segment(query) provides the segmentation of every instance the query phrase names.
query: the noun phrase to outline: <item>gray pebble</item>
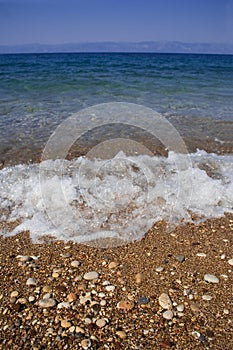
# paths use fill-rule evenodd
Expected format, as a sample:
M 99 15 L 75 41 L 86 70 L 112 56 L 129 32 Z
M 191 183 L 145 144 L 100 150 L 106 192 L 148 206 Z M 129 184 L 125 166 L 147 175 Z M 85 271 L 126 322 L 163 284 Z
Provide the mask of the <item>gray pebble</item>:
M 88 272 L 84 275 L 84 279 L 89 280 L 91 280 L 98 279 L 99 275 L 98 272 L 94 271 L 90 271 L 92 272 Z
M 39 300 L 38 305 L 43 308 L 50 308 L 55 306 L 56 304 L 56 303 L 55 299 L 51 298 L 46 298 L 48 299 L 43 299 Z
M 172 320 L 173 316 L 173 312 L 170 310 L 165 310 L 167 311 L 163 312 L 163 318 L 167 320 Z
M 214 275 L 210 274 L 206 274 L 204 275 L 204 279 L 206 282 L 213 283 L 219 283 L 219 279 Z
M 175 259 L 180 262 L 184 262 L 185 260 L 185 256 L 183 255 L 179 255 L 175 256 Z

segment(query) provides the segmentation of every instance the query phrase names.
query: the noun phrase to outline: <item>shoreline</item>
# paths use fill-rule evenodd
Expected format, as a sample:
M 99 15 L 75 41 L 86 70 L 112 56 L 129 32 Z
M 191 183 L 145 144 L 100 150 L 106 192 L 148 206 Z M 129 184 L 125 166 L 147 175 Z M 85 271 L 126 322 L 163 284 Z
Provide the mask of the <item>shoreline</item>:
M 51 349 L 85 349 L 84 344 L 91 343 L 90 349 L 188 349 L 206 348 L 218 350 L 222 349 L 229 350 L 233 348 L 232 329 L 233 310 L 232 302 L 233 268 L 229 262 L 232 258 L 233 228 L 233 214 L 226 214 L 226 217 L 211 219 L 197 225 L 191 224 L 178 227 L 170 234 L 165 231 L 165 222 L 158 222 L 141 241 L 134 242 L 117 248 L 99 249 L 73 243 L 59 241 L 46 244 L 31 244 L 28 232 L 13 237 L 5 238 L 0 236 L 1 251 L 0 256 L 1 269 L 0 296 L 1 349 L 17 349 L 30 348 L 34 350 Z M 167 312 L 159 303 L 159 297 L 165 292 L 173 303 Z M 50 308 L 42 308 L 37 304 L 45 296 L 55 300 L 55 305 Z M 98 272 L 98 278 L 92 281 L 84 278 L 85 274 L 91 271 Z M 218 283 L 207 282 L 203 279 L 205 274 L 212 274 L 217 277 Z M 35 284 L 27 285 L 28 278 L 35 278 Z M 19 256 L 33 256 L 24 262 Z M 75 267 L 74 261 L 79 261 Z M 60 302 L 64 306 L 59 308 Z

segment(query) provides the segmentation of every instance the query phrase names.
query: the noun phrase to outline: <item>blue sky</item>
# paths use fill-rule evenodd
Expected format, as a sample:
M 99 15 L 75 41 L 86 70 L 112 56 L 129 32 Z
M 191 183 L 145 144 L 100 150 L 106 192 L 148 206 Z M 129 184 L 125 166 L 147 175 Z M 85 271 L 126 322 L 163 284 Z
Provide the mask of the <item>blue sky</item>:
M 233 0 L 0 0 L 0 45 L 9 45 L 33 43 L 61 44 L 65 43 L 111 41 L 165 41 L 204 42 L 233 43 Z

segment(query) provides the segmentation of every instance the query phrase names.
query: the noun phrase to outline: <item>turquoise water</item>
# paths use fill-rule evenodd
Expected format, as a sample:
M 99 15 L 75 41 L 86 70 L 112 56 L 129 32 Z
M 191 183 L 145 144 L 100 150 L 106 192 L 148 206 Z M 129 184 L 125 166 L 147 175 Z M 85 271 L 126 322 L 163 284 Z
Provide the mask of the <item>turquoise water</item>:
M 0 55 L 0 145 L 1 149 L 13 147 L 18 149 L 25 146 L 42 147 L 50 135 L 61 122 L 73 113 L 92 105 L 105 102 L 130 102 L 150 107 L 166 116 L 182 134 L 191 137 L 194 133 L 196 138 L 211 137 L 219 140 L 228 142 L 232 140 L 233 110 L 233 56 L 225 55 L 149 54 L 107 54 L 64 53 L 59 54 L 32 54 Z

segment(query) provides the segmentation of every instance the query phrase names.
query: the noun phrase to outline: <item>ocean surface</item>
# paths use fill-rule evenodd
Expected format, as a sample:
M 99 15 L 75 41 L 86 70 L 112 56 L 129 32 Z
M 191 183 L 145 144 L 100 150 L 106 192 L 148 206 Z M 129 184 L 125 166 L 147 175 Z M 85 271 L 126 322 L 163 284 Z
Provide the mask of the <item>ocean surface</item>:
M 102 54 L 66 53 L 54 54 L 32 54 L 0 55 L 0 149 L 4 154 L 10 150 L 9 154 L 20 148 L 43 147 L 51 134 L 59 124 L 69 116 L 89 106 L 101 103 L 118 102 L 127 102 L 134 103 L 149 107 L 165 116 L 177 129 L 183 136 L 204 140 L 209 138 L 228 142 L 232 142 L 233 120 L 233 55 L 165 54 L 130 54 L 106 53 Z
M 28 229 L 35 243 L 48 234 L 54 238 L 84 242 L 100 239 L 110 238 L 125 242 L 140 239 L 156 221 L 166 220 L 171 228 L 181 223 L 204 220 L 211 217 L 219 217 L 233 210 L 233 55 L 156 54 L 107 54 L 62 53 L 58 54 L 32 54 L 0 55 L 0 169 L 0 233 L 7 235 L 15 234 Z M 81 129 L 92 129 L 80 138 L 78 146 L 90 149 L 104 141 L 120 137 L 128 139 L 128 146 L 131 138 L 139 144 L 147 141 L 156 142 L 149 134 L 153 130 L 166 141 L 162 146 L 165 152 L 125 154 L 122 141 L 118 141 L 118 150 L 110 161 L 74 156 L 62 162 L 59 152 L 69 144 L 58 127 L 56 143 L 45 147 L 48 153 L 55 150 L 56 157 L 43 156 L 41 164 L 37 163 L 48 140 L 52 138 L 57 127 L 78 112 L 79 118 L 75 125 Z M 103 112 L 102 127 L 95 128 L 96 113 L 86 114 L 81 110 L 103 103 L 114 103 L 109 118 Z M 127 103 L 142 106 L 129 116 L 128 111 L 119 115 L 116 103 L 124 103 L 122 111 Z M 174 136 L 188 145 L 186 153 L 172 148 Z M 157 119 L 156 128 L 150 111 L 158 112 L 162 119 Z M 162 124 L 165 119 L 172 127 L 172 131 L 164 125 L 167 135 L 163 136 Z M 75 133 L 69 125 L 65 136 L 74 138 Z M 105 147 L 108 151 L 115 149 L 111 143 Z M 148 133 L 139 128 L 143 124 Z

